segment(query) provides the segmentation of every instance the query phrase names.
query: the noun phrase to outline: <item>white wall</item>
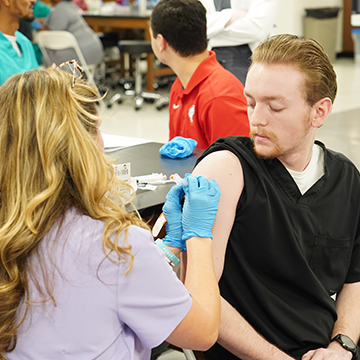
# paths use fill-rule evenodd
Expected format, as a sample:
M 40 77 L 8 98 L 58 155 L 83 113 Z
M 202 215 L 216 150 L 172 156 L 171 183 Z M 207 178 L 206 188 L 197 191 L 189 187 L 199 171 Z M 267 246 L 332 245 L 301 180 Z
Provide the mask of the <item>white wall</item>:
M 306 13 L 305 8 L 338 7 L 342 8 L 343 0 L 280 0 L 279 10 L 276 22 L 276 28 L 274 29 L 274 33 L 291 33 L 300 36 L 304 36 L 304 29 L 303 20 Z M 340 10 L 338 18 L 339 20 L 338 35 L 336 41 L 336 48 L 337 52 L 342 52 L 342 11 Z

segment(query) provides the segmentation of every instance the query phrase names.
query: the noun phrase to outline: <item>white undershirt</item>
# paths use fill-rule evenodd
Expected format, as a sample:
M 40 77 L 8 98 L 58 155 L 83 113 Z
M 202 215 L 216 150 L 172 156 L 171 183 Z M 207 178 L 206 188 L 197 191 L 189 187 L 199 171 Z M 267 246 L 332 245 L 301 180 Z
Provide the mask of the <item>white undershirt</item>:
M 324 168 L 324 152 L 319 145 L 314 144 L 312 157 L 310 162 L 303 172 L 298 172 L 293 170 L 287 169 L 292 177 L 296 183 L 302 195 L 316 183 L 325 173 Z
M 3 33 L 4 37 L 10 41 L 13 47 L 17 53 L 20 58 L 21 54 L 21 51 L 16 41 L 16 37 L 15 35 L 11 36 L 13 35 L 8 35 Z

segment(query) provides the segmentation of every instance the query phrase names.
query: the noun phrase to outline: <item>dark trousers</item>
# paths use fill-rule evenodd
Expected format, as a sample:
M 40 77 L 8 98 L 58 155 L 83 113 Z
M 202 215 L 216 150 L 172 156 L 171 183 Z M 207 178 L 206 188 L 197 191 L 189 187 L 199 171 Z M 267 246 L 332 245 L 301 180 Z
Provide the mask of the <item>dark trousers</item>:
M 226 69 L 232 73 L 245 85 L 245 82 L 248 69 L 250 65 L 250 58 L 252 53 L 248 45 L 244 45 L 235 46 L 227 47 L 215 47 L 211 50 L 215 51 L 218 62 Z

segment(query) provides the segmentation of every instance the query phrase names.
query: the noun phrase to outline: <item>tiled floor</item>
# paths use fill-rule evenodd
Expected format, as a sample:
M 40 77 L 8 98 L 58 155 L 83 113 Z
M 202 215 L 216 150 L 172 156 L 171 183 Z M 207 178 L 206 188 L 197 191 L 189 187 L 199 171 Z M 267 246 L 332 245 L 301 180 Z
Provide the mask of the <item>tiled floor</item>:
M 107 133 L 116 135 L 129 136 L 150 139 L 154 141 L 165 143 L 168 139 L 168 109 L 156 110 L 155 105 L 150 103 L 144 103 L 142 108 L 136 112 L 134 109 L 134 100 L 130 97 L 124 97 L 123 103 L 119 104 L 115 103 L 111 109 L 100 109 L 99 112 L 104 118 L 101 129 L 103 133 Z M 168 95 L 170 88 L 160 90 L 163 95 Z M 105 99 L 106 102 L 109 95 Z
M 338 94 L 331 114 L 321 129 L 319 129 L 317 138 L 325 143 L 327 147 L 343 153 L 349 157 L 356 165 L 360 170 L 360 65 L 356 65 L 353 59 L 337 59 L 334 64 L 338 77 Z M 138 111 L 134 110 L 132 99 L 127 99 L 120 105 L 116 104 L 110 109 L 101 109 L 100 114 L 107 118 L 103 120 L 102 127 L 102 132 L 118 135 L 129 136 L 151 139 L 158 142 L 166 142 L 168 139 L 168 111 L 166 108 L 160 111 L 156 110 L 153 104 L 145 103 L 142 109 Z M 169 351 L 157 359 L 162 360 L 184 360 L 185 356 L 181 352 Z M 166 89 L 161 91 L 165 93 L 170 89 Z

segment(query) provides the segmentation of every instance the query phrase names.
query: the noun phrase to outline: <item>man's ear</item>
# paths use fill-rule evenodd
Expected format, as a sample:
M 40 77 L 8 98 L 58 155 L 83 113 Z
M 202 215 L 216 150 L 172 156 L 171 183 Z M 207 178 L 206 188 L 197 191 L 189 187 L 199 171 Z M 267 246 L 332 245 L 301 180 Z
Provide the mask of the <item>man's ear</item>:
M 312 119 L 312 123 L 311 123 L 313 127 L 317 128 L 321 127 L 324 122 L 329 115 L 331 111 L 332 107 L 332 102 L 330 98 L 326 97 L 326 98 L 321 99 L 313 105 L 312 110 L 312 115 L 313 113 Z
M 157 40 L 159 45 L 159 51 L 161 52 L 165 51 L 168 45 L 166 40 L 165 39 L 162 34 L 158 34 L 157 36 Z

